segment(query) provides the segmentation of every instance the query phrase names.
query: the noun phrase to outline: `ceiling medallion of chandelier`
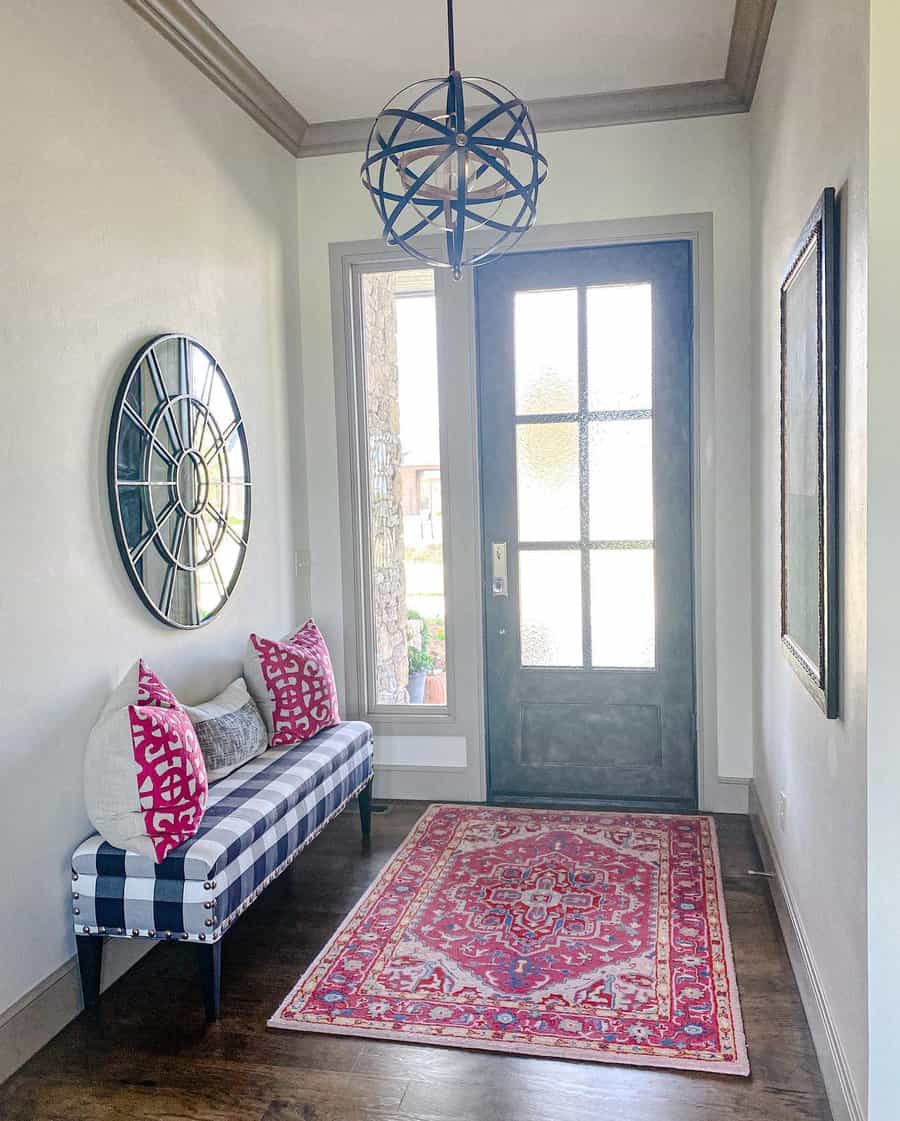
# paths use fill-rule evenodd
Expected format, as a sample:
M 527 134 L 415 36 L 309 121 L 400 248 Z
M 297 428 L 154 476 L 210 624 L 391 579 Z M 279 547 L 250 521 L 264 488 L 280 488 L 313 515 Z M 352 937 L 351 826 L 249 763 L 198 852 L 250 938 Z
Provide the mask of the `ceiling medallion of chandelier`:
M 450 268 L 457 279 L 463 267 L 482 264 L 509 250 L 535 222 L 539 189 L 547 174 L 547 162 L 538 149 L 535 129 L 526 104 L 506 87 L 489 79 L 462 77 L 456 68 L 452 0 L 448 0 L 449 77 L 416 82 L 399 91 L 381 111 L 371 130 L 361 176 L 377 210 L 387 242 L 428 265 Z

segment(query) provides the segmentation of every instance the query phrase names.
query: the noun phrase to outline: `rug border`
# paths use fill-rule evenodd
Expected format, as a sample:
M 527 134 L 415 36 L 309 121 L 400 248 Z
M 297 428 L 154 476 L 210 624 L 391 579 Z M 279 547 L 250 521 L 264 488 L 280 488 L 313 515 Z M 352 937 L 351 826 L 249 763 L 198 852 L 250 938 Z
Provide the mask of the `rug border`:
M 503 812 L 567 812 L 565 808 L 495 806 L 485 803 L 432 802 L 423 812 L 360 898 L 328 938 L 324 945 L 295 981 L 266 1024 L 269 1028 L 318 1034 L 340 1035 L 470 1050 L 489 1051 L 544 1057 L 563 1061 L 573 1060 L 702 1072 L 731 1076 L 750 1076 L 750 1067 L 723 885 L 717 825 L 712 813 L 657 813 L 649 811 L 607 810 L 594 811 L 581 809 L 570 812 L 678 818 L 705 819 L 710 826 L 716 882 L 716 901 L 722 921 L 722 940 L 729 986 L 729 1004 L 734 1032 L 735 1063 L 727 1066 L 721 1061 L 716 1062 L 592 1051 L 585 1048 L 565 1048 L 529 1043 L 506 1044 L 501 1040 L 441 1037 L 415 1032 L 399 1034 L 386 1029 L 349 1027 L 334 1024 L 291 1023 L 280 1019 L 302 980 L 317 966 L 332 944 L 386 877 L 392 865 L 411 844 L 423 824 L 434 814 L 445 808 L 492 810 Z

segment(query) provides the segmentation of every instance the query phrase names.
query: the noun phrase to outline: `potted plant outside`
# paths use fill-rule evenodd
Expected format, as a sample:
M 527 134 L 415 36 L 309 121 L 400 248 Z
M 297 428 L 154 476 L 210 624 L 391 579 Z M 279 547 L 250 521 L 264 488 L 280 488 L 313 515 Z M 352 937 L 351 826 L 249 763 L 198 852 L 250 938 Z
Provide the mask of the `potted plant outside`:
M 424 703 L 425 678 L 434 670 L 434 660 L 424 649 L 420 649 L 414 646 L 408 646 L 408 652 L 409 674 L 407 686 L 410 704 L 418 705 Z

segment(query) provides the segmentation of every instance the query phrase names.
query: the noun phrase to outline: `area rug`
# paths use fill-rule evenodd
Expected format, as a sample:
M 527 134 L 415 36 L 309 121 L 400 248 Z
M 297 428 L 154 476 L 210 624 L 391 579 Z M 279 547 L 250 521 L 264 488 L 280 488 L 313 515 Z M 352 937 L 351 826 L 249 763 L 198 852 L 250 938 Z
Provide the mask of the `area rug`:
M 432 805 L 269 1022 L 270 1027 L 553 1057 L 744 1075 L 749 1072 L 720 874 L 715 826 L 710 817 Z

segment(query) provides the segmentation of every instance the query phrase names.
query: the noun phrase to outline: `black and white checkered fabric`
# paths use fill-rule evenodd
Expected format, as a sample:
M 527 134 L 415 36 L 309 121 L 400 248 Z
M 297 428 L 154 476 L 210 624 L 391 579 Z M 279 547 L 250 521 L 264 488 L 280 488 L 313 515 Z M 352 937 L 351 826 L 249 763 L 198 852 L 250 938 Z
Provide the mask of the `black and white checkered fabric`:
M 345 722 L 322 732 L 299 747 L 268 750 L 211 787 L 206 812 L 197 834 L 156 865 L 146 857 L 110 846 L 98 835 L 89 838 L 74 852 L 72 864 L 73 912 L 75 933 L 215 942 L 234 920 L 370 779 L 373 772 L 372 728 L 361 722 Z

